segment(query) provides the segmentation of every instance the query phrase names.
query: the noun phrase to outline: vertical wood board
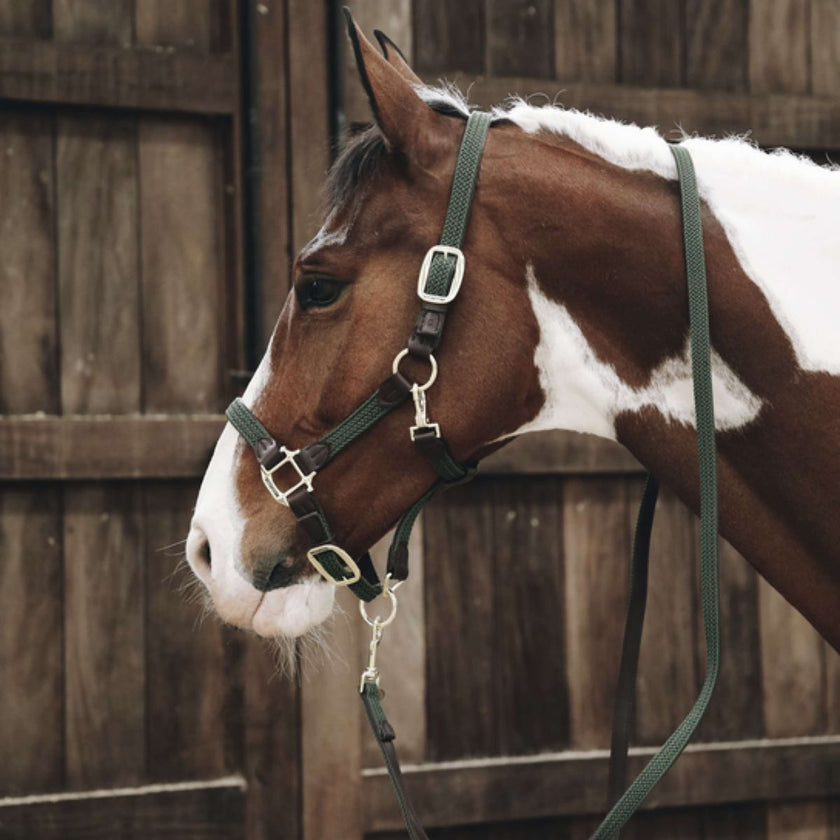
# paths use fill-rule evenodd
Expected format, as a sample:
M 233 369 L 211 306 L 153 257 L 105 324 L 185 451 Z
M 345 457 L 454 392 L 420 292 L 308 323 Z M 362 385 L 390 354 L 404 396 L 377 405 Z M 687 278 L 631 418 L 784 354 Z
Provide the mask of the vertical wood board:
M 615 83 L 617 75 L 617 49 L 618 43 L 617 12 L 618 4 L 616 0 L 554 0 L 554 37 L 555 71 L 557 79 L 563 80 L 598 83 Z

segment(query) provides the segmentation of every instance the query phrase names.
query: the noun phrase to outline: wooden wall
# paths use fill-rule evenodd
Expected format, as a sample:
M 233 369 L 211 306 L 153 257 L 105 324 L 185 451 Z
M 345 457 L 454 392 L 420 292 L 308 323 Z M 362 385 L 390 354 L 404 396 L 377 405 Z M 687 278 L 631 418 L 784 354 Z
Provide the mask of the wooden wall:
M 334 635 L 336 665 L 306 661 L 299 683 L 277 680 L 270 647 L 208 621 L 179 591 L 178 554 L 204 465 L 244 359 L 238 127 L 238 36 L 231 0 L 0 0 L 0 562 L 0 838 L 27 838 L 121 837 L 390 838 L 402 837 L 391 791 L 358 712 L 356 665 L 367 646 L 351 599 Z M 433 504 L 415 541 L 412 578 L 381 652 L 388 705 L 418 804 L 433 838 L 586 838 L 602 808 L 608 735 L 632 522 L 642 486 L 637 465 L 619 449 L 561 433 L 509 448 L 496 456 L 485 477 Z M 482 105 L 537 92 L 611 116 L 707 133 L 752 130 L 756 140 L 820 153 L 840 149 L 840 0 L 356 0 L 352 9 L 367 31 L 381 27 L 401 45 L 425 79 L 454 78 Z M 840 835 L 840 658 L 726 546 L 723 550 L 724 674 L 700 742 L 679 763 L 627 837 L 834 840 Z M 329 161 L 326 4 L 309 0 L 265 0 L 259 14 L 263 267 L 259 332 L 266 339 L 287 290 L 290 258 L 319 226 L 319 188 Z M 638 703 L 639 760 L 668 733 L 692 701 L 704 671 L 695 577 L 697 522 L 666 494 L 658 515 Z M 353 123 L 370 119 L 349 61 L 346 106 Z

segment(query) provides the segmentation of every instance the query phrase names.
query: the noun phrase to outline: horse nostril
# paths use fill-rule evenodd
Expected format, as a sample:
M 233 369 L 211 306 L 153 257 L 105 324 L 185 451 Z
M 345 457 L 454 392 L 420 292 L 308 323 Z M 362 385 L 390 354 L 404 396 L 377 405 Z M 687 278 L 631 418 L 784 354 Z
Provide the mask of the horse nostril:
M 199 547 L 199 557 L 205 564 L 208 570 L 211 568 L 211 552 L 209 542 L 210 541 L 205 538 L 204 542 Z
M 297 576 L 293 563 L 288 562 L 285 553 L 278 561 L 276 557 L 257 564 L 254 569 L 252 577 L 254 587 L 265 592 L 291 585 Z

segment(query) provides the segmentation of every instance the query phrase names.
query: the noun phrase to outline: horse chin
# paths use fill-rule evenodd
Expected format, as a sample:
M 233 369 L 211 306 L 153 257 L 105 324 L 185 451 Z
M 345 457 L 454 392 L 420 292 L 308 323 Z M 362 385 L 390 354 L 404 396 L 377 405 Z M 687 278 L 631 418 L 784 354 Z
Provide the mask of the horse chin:
M 302 636 L 325 621 L 332 613 L 334 602 L 334 586 L 321 578 L 311 577 L 290 586 L 266 592 L 251 620 L 251 629 L 260 636 L 275 639 L 279 637 L 294 638 Z

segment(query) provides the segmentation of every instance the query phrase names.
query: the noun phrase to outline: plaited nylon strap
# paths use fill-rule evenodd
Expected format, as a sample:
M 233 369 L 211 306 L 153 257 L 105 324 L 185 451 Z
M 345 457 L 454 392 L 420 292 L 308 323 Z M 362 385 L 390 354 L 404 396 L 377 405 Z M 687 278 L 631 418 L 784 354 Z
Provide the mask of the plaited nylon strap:
M 692 160 L 687 150 L 680 146 L 671 146 L 679 177 L 688 293 L 692 365 L 700 481 L 701 549 L 700 573 L 704 630 L 707 652 L 707 672 L 700 693 L 689 713 L 616 803 L 592 836 L 591 840 L 614 838 L 681 754 L 703 717 L 713 694 L 720 667 L 720 637 L 719 578 L 717 544 L 718 530 L 716 452 L 707 289 L 700 202 Z
M 255 449 L 262 440 L 274 441 L 273 437 L 263 425 L 244 404 L 240 398 L 233 400 L 226 410 L 226 417 L 250 446 Z

